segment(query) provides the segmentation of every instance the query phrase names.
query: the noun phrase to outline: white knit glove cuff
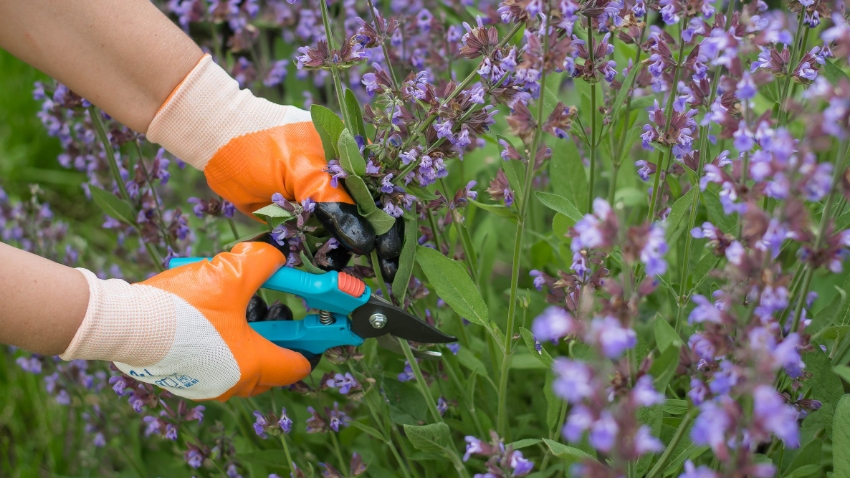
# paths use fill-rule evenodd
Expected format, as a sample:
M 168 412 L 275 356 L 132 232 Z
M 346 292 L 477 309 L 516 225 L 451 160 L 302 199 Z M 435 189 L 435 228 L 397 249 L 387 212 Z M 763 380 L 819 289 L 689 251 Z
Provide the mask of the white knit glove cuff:
M 293 107 L 282 106 L 254 96 L 249 90 L 240 90 L 237 82 L 206 54 L 186 77 L 161 107 L 149 126 L 147 133 L 147 139 L 162 146 L 171 153 L 199 170 L 203 170 L 217 151 L 236 137 L 294 122 L 311 121 L 310 113 Z
M 174 303 L 167 292 L 145 285 L 131 285 L 120 279 L 102 280 L 86 269 L 77 268 L 87 279 L 90 295 L 85 317 L 70 344 L 60 357 L 65 360 L 83 359 L 121 362 L 135 366 L 145 366 L 159 362 L 168 352 L 174 340 L 176 325 L 176 315 Z

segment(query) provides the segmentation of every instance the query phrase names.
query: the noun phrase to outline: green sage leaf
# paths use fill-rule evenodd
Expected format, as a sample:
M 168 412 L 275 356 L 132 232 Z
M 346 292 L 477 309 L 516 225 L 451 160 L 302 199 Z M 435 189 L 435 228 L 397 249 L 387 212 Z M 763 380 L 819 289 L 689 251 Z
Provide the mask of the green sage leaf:
M 346 107 L 351 118 L 351 127 L 354 128 L 355 133 L 366 139 L 366 132 L 363 118 L 361 108 L 352 90 L 346 88 L 345 97 L 345 101 Z
M 404 303 L 404 298 L 406 294 L 415 263 L 416 248 L 418 244 L 418 223 L 416 219 L 406 219 L 404 223 L 404 234 L 402 250 L 399 259 L 399 267 L 392 284 L 393 295 L 399 300 L 399 303 Z
M 850 394 L 842 396 L 838 403 L 832 420 L 832 465 L 835 476 L 850 476 Z
M 357 204 L 361 215 L 367 216 L 377 209 L 373 198 L 362 178 L 358 176 L 349 176 L 343 179 L 343 180 L 348 191 Z
M 542 442 L 542 439 L 530 438 L 526 439 L 519 440 L 508 445 L 511 449 L 516 450 L 529 447 L 537 444 Z
M 396 219 L 385 212 L 381 209 L 376 208 L 376 209 L 364 217 L 371 223 L 375 230 L 376 234 L 380 235 L 385 233 L 391 229 L 395 223 Z
M 543 440 L 549 448 L 552 453 L 557 457 L 571 462 L 575 462 L 585 460 L 595 460 L 595 458 L 581 450 L 573 447 L 562 444 L 556 441 L 544 438 Z
M 736 227 L 736 215 L 726 214 L 723 210 L 719 197 L 715 192 L 709 190 L 703 191 L 703 201 L 708 211 L 708 216 L 710 221 L 726 233 L 733 233 Z
M 547 368 L 552 367 L 553 359 L 549 353 L 542 346 L 540 352 L 537 351 L 535 345 L 535 341 L 532 333 L 527 329 L 523 327 L 520 327 L 520 332 L 524 341 L 530 352 L 530 354 L 536 357 Z
M 515 203 L 520 206 L 521 200 L 524 196 L 523 194 L 525 173 L 525 164 L 519 161 L 513 160 L 503 162 L 502 170 L 503 169 L 510 185 L 514 192 Z
M 368 425 L 355 421 L 350 421 L 349 424 L 353 427 L 358 429 L 377 439 L 384 441 L 385 439 L 382 433 L 376 429 Z
M 552 188 L 554 193 L 567 199 L 582 213 L 587 201 L 588 181 L 582 159 L 572 138 L 568 138 L 556 142 L 552 156 L 549 162 L 549 166 Z
M 365 175 L 366 169 L 366 163 L 361 154 L 356 141 L 348 129 L 344 129 L 339 136 L 338 147 L 341 167 L 350 174 L 361 177 Z
M 697 188 L 691 188 L 685 195 L 676 200 L 671 209 L 671 211 L 666 220 L 666 236 L 669 242 L 670 239 L 682 224 L 689 209 L 692 204 L 694 195 L 698 192 Z
M 404 425 L 404 433 L 416 449 L 426 452 L 444 452 L 451 444 L 449 428 L 445 423 L 436 423 L 422 426 Z
M 342 120 L 331 110 L 323 106 L 316 104 L 312 104 L 310 110 L 313 123 L 320 136 L 327 161 L 340 157 L 337 145 L 340 135 L 344 128 Z
M 654 329 L 657 347 L 659 351 L 663 353 L 670 345 L 680 348 L 683 342 L 681 338 L 675 330 L 662 316 L 658 315 L 655 320 Z
M 136 216 L 133 211 L 133 207 L 129 203 L 109 192 L 96 186 L 91 185 L 89 187 L 93 200 L 101 209 L 104 213 L 111 217 L 134 227 L 136 226 Z
M 850 82 L 850 78 L 843 70 L 838 67 L 831 61 L 827 60 L 824 65 L 824 74 L 828 81 L 833 85 L 838 85 L 841 80 L 843 79 Z
M 416 254 L 416 259 L 436 293 L 441 298 L 457 313 L 471 322 L 484 326 L 489 323 L 489 311 L 479 291 L 469 276 L 465 268 L 459 263 L 428 247 L 418 246 Z
M 679 348 L 674 346 L 670 346 L 655 360 L 650 368 L 649 373 L 654 379 L 653 384 L 658 391 L 664 393 L 670 381 L 673 377 L 678 366 L 680 358 Z
M 535 196 L 546 206 L 555 211 L 565 215 L 576 222 L 580 221 L 583 217 L 576 206 L 567 198 L 555 194 L 538 191 Z
M 258 210 L 253 212 L 254 215 L 266 223 L 272 229 L 285 222 L 295 217 L 294 214 L 273 203 Z
M 795 469 L 794 471 L 788 474 L 784 475 L 784 478 L 801 478 L 809 476 L 814 474 L 820 470 L 820 466 L 815 464 L 808 464 Z
M 517 221 L 516 213 L 512 210 L 500 204 L 487 204 L 472 200 L 469 201 L 469 202 L 482 209 L 486 211 L 497 215 L 501 217 L 507 218 L 515 222 Z

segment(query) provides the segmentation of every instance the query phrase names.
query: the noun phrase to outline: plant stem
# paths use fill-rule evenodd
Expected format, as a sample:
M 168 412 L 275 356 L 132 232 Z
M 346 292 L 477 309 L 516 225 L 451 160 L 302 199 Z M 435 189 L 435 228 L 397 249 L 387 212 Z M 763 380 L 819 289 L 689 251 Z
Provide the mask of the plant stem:
M 349 474 L 349 468 L 346 464 L 343 458 L 336 434 L 332 431 L 330 431 L 329 434 L 331 438 L 332 445 L 340 465 L 340 472 L 347 478 Z
M 345 102 L 344 92 L 338 68 L 336 64 L 332 64 L 331 69 L 334 86 L 336 93 L 340 110 L 346 123 L 353 128 L 354 124 L 350 119 Z M 327 2 L 320 0 L 321 14 L 326 36 L 329 51 L 333 51 L 335 44 L 330 26 L 329 15 L 327 8 Z
M 415 376 L 419 390 L 425 400 L 429 410 L 436 423 L 442 423 L 443 421 L 434 401 L 433 397 L 429 391 L 427 383 L 424 378 L 407 340 L 398 338 L 398 340 L 402 347 L 405 356 Z
M 814 251 L 818 251 L 823 243 L 831 217 L 829 213 L 835 198 L 838 185 L 847 165 L 847 161 L 850 156 L 850 142 L 844 141 L 839 148 L 838 155 L 834 169 L 832 182 L 830 192 L 824 207 L 819 228 L 819 232 L 814 245 Z M 815 269 L 811 264 L 807 264 L 801 292 L 797 295 L 797 305 L 792 323 L 791 332 L 797 332 L 802 314 L 802 310 L 805 305 L 806 299 Z
M 291 473 L 294 474 L 295 469 L 295 465 L 291 457 L 290 451 L 286 439 L 286 433 L 281 433 L 280 438 L 284 451 L 287 462 Z
M 591 123 L 589 149 L 590 174 L 588 186 L 588 195 L 586 212 L 592 211 L 592 205 L 594 197 L 594 188 L 596 176 L 597 148 L 596 130 L 597 128 L 597 109 L 596 105 L 597 95 L 597 82 L 595 81 L 590 85 L 591 93 L 591 109 L 590 113 L 591 117 Z M 594 62 L 594 43 L 592 23 L 592 18 L 587 16 L 588 55 L 591 66 Z
M 375 28 L 379 35 L 381 35 L 381 46 L 384 56 L 386 65 L 390 72 L 390 76 L 392 81 L 394 90 L 398 92 L 398 83 L 393 69 L 391 63 L 385 39 L 386 31 L 378 31 L 378 23 L 377 14 L 373 5 L 373 0 L 367 0 L 367 4 L 371 14 L 372 14 L 375 24 Z
M 698 408 L 692 408 L 683 418 L 670 442 L 656 464 L 646 476 L 649 478 L 656 478 L 665 468 L 669 460 L 685 433 L 690 423 L 694 418 L 698 412 Z
M 457 372 L 453 366 L 444 357 L 443 361 L 445 365 L 444 369 L 446 370 L 452 382 L 459 392 L 461 392 L 461 400 L 472 418 L 479 436 L 485 436 L 485 431 L 481 424 L 474 407 L 474 401 L 470 402 L 464 391 L 464 387 L 457 374 Z
M 673 112 L 673 104 L 678 92 L 678 83 L 684 59 L 684 52 L 685 42 L 681 37 L 681 32 L 684 27 L 684 19 L 680 25 L 679 48 L 678 54 L 674 68 L 674 74 L 669 97 L 665 109 L 666 116 L 665 120 L 664 135 L 669 129 L 671 124 Z M 659 193 L 660 183 L 660 178 L 662 171 L 666 170 L 667 166 L 662 169 L 663 150 L 659 150 L 658 158 L 656 162 L 656 168 L 648 221 L 652 222 L 654 218 L 657 207 L 657 202 L 660 202 L 661 193 Z M 668 148 L 668 157 L 667 162 L 668 166 L 672 155 L 672 144 Z
M 127 190 L 116 161 L 114 151 L 106 133 L 104 125 L 100 116 L 100 111 L 96 106 L 92 105 L 88 109 L 90 117 L 95 127 L 98 136 L 104 148 L 110 168 L 123 200 L 132 207 L 133 204 Z M 130 224 L 139 234 L 139 240 L 145 247 L 155 266 L 159 272 L 164 271 L 163 260 L 158 251 L 148 242 L 144 240 L 136 224 Z
M 167 245 L 173 249 L 174 247 L 170 237 L 164 227 L 164 219 L 161 205 L 157 194 L 153 185 L 153 181 L 144 162 L 142 151 L 138 139 L 133 140 L 134 148 L 138 156 L 138 163 L 145 175 L 150 191 L 155 203 L 160 220 L 158 224 L 161 233 Z
M 787 100 L 793 71 L 796 66 L 796 64 L 799 60 L 798 55 L 800 49 L 798 46 L 804 26 L 805 11 L 804 10 L 800 12 L 797 29 L 792 46 L 792 49 L 790 57 L 789 70 L 787 73 L 780 98 L 779 127 L 785 126 L 787 119 L 787 111 L 785 111 L 785 104 Z
M 535 157 L 541 137 L 541 131 L 543 120 L 544 102 L 542 96 L 538 99 L 536 121 L 536 126 L 534 132 L 524 180 L 524 187 L 522 191 L 522 199 L 518 205 L 519 213 L 517 217 L 517 222 L 512 260 L 512 270 L 509 305 L 504 343 L 504 354 L 501 369 L 497 414 L 497 430 L 500 437 L 505 438 L 507 433 L 507 413 L 506 409 L 508 376 L 510 371 L 511 353 L 511 346 L 515 319 L 520 263 L 526 214 L 530 200 L 531 185 L 535 170 Z M 546 82 L 547 77 L 545 68 L 541 68 L 540 92 L 545 92 Z M 549 46 L 549 35 L 544 33 L 543 58 L 548 54 Z M 551 9 L 547 0 L 547 11 Z
M 234 221 L 232 218 L 227 218 L 227 221 L 229 225 L 231 231 L 234 237 L 234 240 L 238 240 L 239 238 L 240 237 Z

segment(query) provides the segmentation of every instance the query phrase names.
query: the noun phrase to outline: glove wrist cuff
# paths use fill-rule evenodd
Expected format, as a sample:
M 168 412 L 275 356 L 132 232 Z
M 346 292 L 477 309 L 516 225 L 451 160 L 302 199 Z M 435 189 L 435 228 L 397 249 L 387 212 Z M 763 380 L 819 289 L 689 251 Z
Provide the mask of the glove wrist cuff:
M 173 341 L 176 327 L 176 316 L 173 303 L 164 291 L 144 285 L 131 285 L 120 279 L 100 280 L 89 270 L 77 268 L 85 277 L 89 287 L 89 301 L 84 319 L 68 347 L 60 357 L 64 360 L 87 359 L 128 363 L 134 366 L 145 366 L 159 362 L 167 353 Z
M 205 55 L 176 88 L 160 108 L 148 128 L 147 139 L 162 146 L 171 153 L 199 170 L 203 170 L 216 152 L 237 137 L 293 122 L 311 121 L 310 114 L 301 110 L 275 104 L 264 99 L 255 97 L 249 90 L 241 90 L 238 83 L 223 69 L 212 61 L 210 55 Z

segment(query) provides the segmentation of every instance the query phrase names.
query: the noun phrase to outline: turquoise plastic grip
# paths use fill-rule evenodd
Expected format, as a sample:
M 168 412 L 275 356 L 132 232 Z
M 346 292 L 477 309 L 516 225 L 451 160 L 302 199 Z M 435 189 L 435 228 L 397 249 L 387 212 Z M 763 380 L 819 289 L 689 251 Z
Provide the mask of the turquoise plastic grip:
M 335 320 L 333 324 L 322 324 L 316 314 L 306 315 L 303 320 L 289 321 L 269 321 L 253 322 L 249 324 L 252 328 L 265 338 L 278 346 L 307 355 L 307 354 L 320 355 L 329 348 L 346 345 L 357 346 L 361 345 L 365 340 L 350 330 L 350 322 L 347 317 L 337 314 L 332 314 Z
M 304 298 L 309 307 L 332 312 L 333 324 L 322 324 L 318 315 L 314 314 L 308 315 L 302 320 L 294 321 L 269 321 L 253 322 L 249 324 L 252 328 L 265 338 L 278 346 L 301 353 L 307 357 L 320 355 L 329 348 L 348 345 L 361 346 L 364 340 L 351 330 L 348 315 L 369 300 L 372 290 L 367 286 L 361 296 L 356 298 L 338 289 L 338 273 L 333 271 L 321 274 L 312 274 L 291 268 L 283 267 L 267 280 L 261 287 L 297 295 Z M 168 265 L 169 269 L 209 259 L 197 257 L 171 259 Z
M 282 267 L 263 284 L 262 288 L 274 290 L 292 294 L 302 297 L 310 308 L 327 311 L 337 314 L 348 315 L 368 301 L 371 295 L 371 289 L 367 286 L 360 297 L 354 297 L 338 289 L 338 273 L 334 271 L 327 272 L 322 274 L 312 274 L 289 267 Z M 172 258 L 168 265 L 169 269 L 204 260 L 209 258 L 192 257 L 188 258 Z

